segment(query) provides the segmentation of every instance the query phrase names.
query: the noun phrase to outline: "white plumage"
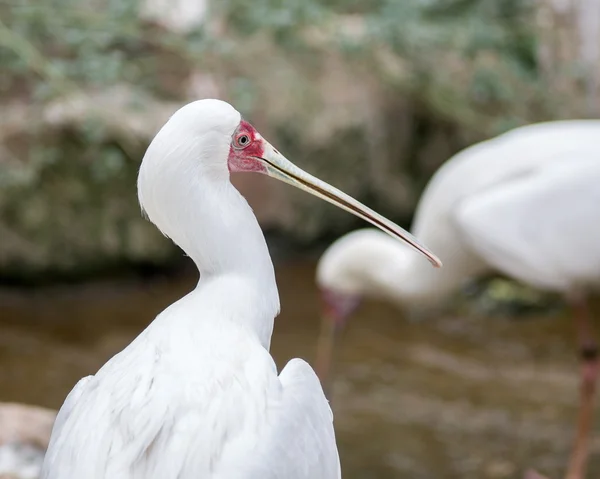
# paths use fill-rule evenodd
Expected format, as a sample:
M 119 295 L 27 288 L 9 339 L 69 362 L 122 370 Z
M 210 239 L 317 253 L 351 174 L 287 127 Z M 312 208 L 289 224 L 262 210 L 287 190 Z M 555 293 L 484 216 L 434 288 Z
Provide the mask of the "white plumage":
M 275 176 L 345 207 L 352 206 L 357 214 L 385 225 L 391 233 L 402 239 L 402 230 L 332 187 L 320 182 L 292 165 L 268 143 L 226 102 L 203 100 L 189 104 L 176 112 L 154 139 L 143 160 L 138 181 L 139 199 L 150 220 L 193 259 L 202 274 L 196 289 L 163 311 L 126 349 L 112 358 L 93 376 L 82 379 L 70 393 L 57 417 L 42 473 L 43 479 L 268 479 L 339 479 L 340 467 L 330 408 L 315 374 L 307 363 L 297 358 L 288 363 L 279 376 L 269 350 L 274 318 L 279 313 L 279 301 L 273 268 L 262 232 L 247 203 L 229 182 L 229 171 L 255 171 Z
M 388 237 L 374 230 L 358 230 L 339 239 L 322 255 L 317 272 L 317 281 L 322 287 L 358 294 L 372 291 L 407 305 L 429 302 L 434 298 L 443 298 L 468 278 L 495 269 L 540 288 L 566 292 L 578 284 L 595 284 L 600 281 L 600 227 L 598 208 L 600 201 L 600 131 L 600 121 L 582 120 L 542 123 L 519 128 L 461 151 L 439 169 L 426 187 L 416 211 L 412 233 L 440 255 L 446 267 L 436 271 L 421 267 L 422 259 L 397 242 L 388 241 Z
M 541 289 L 563 293 L 577 307 L 587 291 L 600 285 L 600 120 L 579 120 L 543 123 L 519 128 L 497 137 L 470 147 L 457 154 L 438 170 L 423 193 L 417 209 L 412 232 L 440 255 L 445 267 L 433 275 L 431 270 L 422 268 L 422 259 L 376 230 L 358 230 L 339 239 L 324 253 L 318 265 L 317 280 L 328 303 L 327 317 L 337 325 L 325 329 L 329 335 L 322 338 L 318 369 L 323 380 L 328 372 L 334 331 L 340 327 L 351 310 L 343 306 L 351 299 L 366 295 L 390 300 L 402 306 L 428 306 L 444 298 L 470 278 L 494 270 Z M 596 349 L 584 316 L 580 334 L 590 370 L 584 378 L 584 385 L 597 375 Z M 580 471 L 568 477 L 582 477 Z

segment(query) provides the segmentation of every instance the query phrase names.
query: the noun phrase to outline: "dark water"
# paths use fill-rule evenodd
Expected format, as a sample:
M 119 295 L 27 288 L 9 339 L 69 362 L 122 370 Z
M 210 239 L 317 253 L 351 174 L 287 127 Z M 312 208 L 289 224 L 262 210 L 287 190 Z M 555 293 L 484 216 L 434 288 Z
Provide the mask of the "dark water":
M 407 322 L 396 309 L 381 304 L 367 303 L 347 329 L 338 359 L 338 377 L 332 397 L 337 435 L 345 478 L 520 478 L 527 467 L 534 466 L 554 479 L 563 475 L 572 436 L 577 399 L 577 364 L 573 346 L 573 335 L 568 318 L 547 318 L 516 321 L 494 318 L 465 318 L 448 315 L 426 322 Z M 73 287 L 49 288 L 32 292 L 0 291 L 0 400 L 23 402 L 58 408 L 78 378 L 95 372 L 105 361 L 128 344 L 159 311 L 194 287 L 195 277 L 144 283 L 115 283 Z M 318 327 L 317 294 L 313 282 L 314 264 L 284 264 L 277 269 L 283 311 L 276 323 L 272 351 L 280 367 L 293 356 L 313 360 Z M 590 477 L 600 476 L 600 440 L 594 440 Z

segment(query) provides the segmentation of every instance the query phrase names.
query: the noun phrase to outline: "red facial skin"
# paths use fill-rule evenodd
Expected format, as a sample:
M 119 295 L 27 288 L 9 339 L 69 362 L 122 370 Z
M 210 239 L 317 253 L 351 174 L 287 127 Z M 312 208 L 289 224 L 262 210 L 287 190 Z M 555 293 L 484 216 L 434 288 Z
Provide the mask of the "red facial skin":
M 359 306 L 361 302 L 361 297 L 357 295 L 346 294 L 334 291 L 326 288 L 321 288 L 321 295 L 324 315 L 329 318 L 334 322 L 336 329 L 339 329 L 345 325 L 347 319 Z
M 263 139 L 253 126 L 243 119 L 233 135 L 228 158 L 228 167 L 230 172 L 256 172 L 266 174 L 267 170 L 262 162 L 257 158 L 262 158 L 264 151 Z

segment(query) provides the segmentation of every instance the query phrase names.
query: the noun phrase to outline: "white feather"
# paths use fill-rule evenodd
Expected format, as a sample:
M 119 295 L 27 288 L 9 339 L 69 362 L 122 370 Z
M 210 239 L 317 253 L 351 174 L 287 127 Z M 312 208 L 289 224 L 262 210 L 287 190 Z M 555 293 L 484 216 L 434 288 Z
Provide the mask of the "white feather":
M 261 479 L 339 479 L 340 467 L 329 406 L 317 378 L 308 365 L 299 359 L 289 363 L 279 376 L 268 350 L 275 316 L 280 307 L 273 269 L 263 235 L 248 205 L 229 182 L 226 160 L 232 135 L 241 117 L 230 105 L 213 100 L 206 100 L 189 105 L 178 111 L 156 137 L 143 160 L 138 185 L 141 202 L 150 219 L 189 254 L 202 272 L 197 288 L 161 313 L 129 346 L 106 363 L 98 373 L 79 382 L 60 410 L 42 472 L 42 479 Z
M 446 162 L 431 179 L 419 202 L 412 231 L 415 236 L 438 254 L 445 266 L 439 271 L 423 267 L 423 259 L 398 242 L 394 242 L 376 230 L 353 232 L 334 243 L 323 255 L 318 266 L 317 281 L 323 287 L 348 293 L 382 296 L 402 305 L 428 305 L 437 299 L 441 300 L 467 280 L 485 272 L 496 270 L 534 286 L 549 290 L 566 291 L 575 288 L 594 287 L 600 280 L 600 187 L 600 120 L 577 120 L 543 123 L 523 127 L 465 149 Z

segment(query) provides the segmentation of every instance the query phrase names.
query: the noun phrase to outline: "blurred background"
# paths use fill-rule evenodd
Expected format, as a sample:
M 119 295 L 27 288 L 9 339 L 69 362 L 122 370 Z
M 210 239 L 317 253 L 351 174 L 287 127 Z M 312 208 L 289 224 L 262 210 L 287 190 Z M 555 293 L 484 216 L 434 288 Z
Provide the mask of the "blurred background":
M 56 410 L 79 378 L 92 373 L 124 347 L 163 309 L 195 286 L 197 275 L 190 261 L 141 216 L 136 194 L 136 175 L 144 151 L 157 130 L 180 105 L 198 98 L 215 97 L 230 101 L 274 145 L 292 161 L 408 228 L 419 196 L 430 177 L 444 161 L 467 146 L 521 125 L 546 120 L 599 117 L 600 109 L 600 2 L 593 0 L 0 0 L 0 401 L 33 405 Z M 442 313 L 426 321 L 413 321 L 391 306 L 369 300 L 350 324 L 339 352 L 332 403 L 345 478 L 519 478 L 529 466 L 557 478 L 566 468 L 577 404 L 578 367 L 572 328 L 561 300 L 495 276 L 468 286 Z M 314 360 L 319 324 L 319 300 L 313 276 L 319 254 L 339 235 L 366 225 L 352 216 L 299 191 L 259 175 L 245 175 L 232 180 L 249 201 L 263 227 L 275 262 L 283 310 L 276 323 L 272 350 L 280 368 L 293 356 Z M 0 420 L 0 436 L 11 416 L 42 450 L 53 412 L 30 416 L 11 408 Z M 600 440 L 593 440 L 590 477 L 600 475 Z M 22 479 L 36 476 L 23 469 Z

